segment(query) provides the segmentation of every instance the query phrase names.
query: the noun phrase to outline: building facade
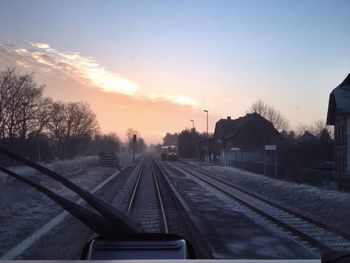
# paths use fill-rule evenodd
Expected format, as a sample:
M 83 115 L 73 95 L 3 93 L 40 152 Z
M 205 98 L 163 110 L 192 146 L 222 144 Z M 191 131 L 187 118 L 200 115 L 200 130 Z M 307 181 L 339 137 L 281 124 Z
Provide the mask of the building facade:
M 334 148 L 335 164 L 335 172 L 337 176 L 342 177 L 350 177 L 350 73 L 343 82 L 338 86 L 330 93 L 327 116 L 327 125 L 334 125 L 334 136 L 335 144 Z
M 216 121 L 213 138 L 213 142 L 215 145 L 215 149 L 216 154 L 219 154 L 221 150 L 225 149 L 224 141 L 225 135 L 226 137 L 228 133 L 234 129 L 237 124 L 238 120 L 239 119 L 233 119 L 229 116 L 225 119 L 220 119 L 217 123 Z
M 229 131 L 224 135 L 223 140 L 223 149 L 239 148 L 244 150 L 253 151 L 263 151 L 265 145 L 272 144 L 277 144 L 281 140 L 281 136 L 279 132 L 275 129 L 272 123 L 260 115 L 256 113 L 251 113 L 237 119 L 236 120 L 235 125 L 231 127 Z

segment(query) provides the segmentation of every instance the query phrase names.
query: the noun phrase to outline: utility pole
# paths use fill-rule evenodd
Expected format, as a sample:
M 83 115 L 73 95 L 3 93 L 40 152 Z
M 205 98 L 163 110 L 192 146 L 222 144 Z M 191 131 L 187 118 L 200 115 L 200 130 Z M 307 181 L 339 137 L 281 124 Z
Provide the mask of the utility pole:
M 38 162 L 42 161 L 41 160 L 41 154 L 40 139 L 40 131 L 38 134 Z
M 191 119 L 190 121 L 192 122 L 191 138 L 191 157 L 194 158 L 195 158 L 195 147 L 193 145 L 194 133 L 195 131 L 194 120 Z
M 208 158 L 206 161 L 208 162 L 209 160 L 209 147 L 208 138 L 209 140 L 208 135 L 208 110 L 204 110 L 202 111 L 206 112 L 207 116 L 206 117 L 206 158 Z

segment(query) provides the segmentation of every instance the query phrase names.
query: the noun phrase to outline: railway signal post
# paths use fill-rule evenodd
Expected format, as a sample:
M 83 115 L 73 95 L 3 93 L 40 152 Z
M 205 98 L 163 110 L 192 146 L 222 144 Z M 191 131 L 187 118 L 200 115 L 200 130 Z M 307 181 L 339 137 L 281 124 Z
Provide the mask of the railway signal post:
M 133 163 L 135 160 L 135 152 L 136 144 L 137 136 L 135 133 L 133 136 Z

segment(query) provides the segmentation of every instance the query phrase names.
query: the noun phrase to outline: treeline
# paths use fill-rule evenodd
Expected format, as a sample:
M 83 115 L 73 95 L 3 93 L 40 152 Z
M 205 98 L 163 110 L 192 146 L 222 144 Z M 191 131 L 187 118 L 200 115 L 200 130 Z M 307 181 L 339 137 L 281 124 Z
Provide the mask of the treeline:
M 144 152 L 147 148 L 147 146 L 144 139 L 143 139 L 138 131 L 132 128 L 128 128 L 126 132 L 127 139 L 128 143 L 127 145 L 129 153 L 130 151 L 131 153 L 134 149 L 135 151 L 135 153 L 139 153 Z M 134 145 L 133 138 L 134 134 L 136 136 L 136 140 Z
M 310 125 L 299 125 L 294 131 L 289 129 L 289 122 L 278 110 L 260 100 L 252 104 L 247 113 L 251 113 L 256 112 L 271 122 L 275 128 L 281 133 L 281 139 L 278 145 L 278 153 L 279 165 L 287 169 L 296 168 L 323 169 L 331 170 L 334 166 L 334 149 L 333 130 L 322 121 L 318 121 Z M 195 157 L 195 151 L 205 151 L 205 149 L 195 149 L 194 142 L 206 139 L 206 133 L 199 133 L 194 129 L 185 129 L 177 133 L 166 133 L 163 139 L 163 145 L 178 145 L 179 157 L 186 158 L 191 158 Z M 216 155 L 220 155 L 220 152 L 217 150 Z M 217 148 L 214 145 L 214 149 L 219 149 Z M 160 149 L 160 144 L 157 149 Z
M 288 130 L 289 126 L 288 120 L 277 110 L 273 107 L 258 99 L 248 110 L 248 113 L 255 112 L 261 115 L 271 122 L 277 130 L 279 130 L 283 138 L 278 148 L 280 162 L 280 165 L 286 167 L 286 169 L 295 168 L 322 169 L 333 169 L 334 164 L 330 163 L 334 161 L 334 150 L 333 129 L 327 126 L 325 122 L 321 120 L 309 125 L 301 124 L 294 130 Z
M 193 158 L 195 153 L 194 142 L 206 138 L 206 135 L 203 133 L 199 133 L 195 128 L 189 129 L 185 128 L 187 129 L 185 129 L 178 133 L 166 133 L 165 137 L 163 137 L 163 145 L 177 145 L 178 147 L 178 151 L 179 157 L 184 158 Z
M 279 158 L 281 166 L 287 169 L 292 168 L 306 168 L 311 169 L 332 170 L 334 167 L 334 141 L 331 136 L 331 131 L 325 125 L 324 127 L 320 126 L 318 131 L 315 128 L 315 124 L 314 127 L 310 126 L 308 130 L 304 130 L 304 134 L 300 131 L 296 132 L 292 131 L 288 132 L 284 131 L 281 133 L 284 139 L 279 146 Z
M 99 134 L 99 125 L 95 114 L 87 103 L 81 102 L 77 102 L 63 103 L 44 96 L 44 86 L 40 86 L 35 82 L 33 74 L 21 74 L 16 72 L 15 68 L 10 68 L 0 72 L 0 144 L 28 157 L 32 159 L 41 160 L 56 158 L 71 158 L 79 154 L 87 154 L 96 153 L 103 150 L 107 147 L 110 151 L 118 151 L 120 147 L 120 140 L 115 134 L 105 135 Z

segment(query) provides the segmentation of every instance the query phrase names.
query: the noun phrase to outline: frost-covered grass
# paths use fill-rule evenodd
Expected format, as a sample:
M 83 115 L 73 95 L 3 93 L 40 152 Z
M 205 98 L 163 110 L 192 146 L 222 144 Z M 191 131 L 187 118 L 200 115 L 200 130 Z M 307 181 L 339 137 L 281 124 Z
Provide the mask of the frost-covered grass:
M 62 210 L 59 206 L 42 194 L 15 179 L 9 179 L 7 175 L 0 174 L 0 255 L 4 254 L 10 248 L 48 221 Z M 91 189 L 116 171 L 116 168 L 102 167 L 96 166 L 96 157 L 85 157 L 72 160 L 56 161 L 51 163 L 43 164 L 47 167 L 70 179 L 78 185 L 86 189 Z M 24 176 L 29 179 L 49 188 L 50 189 L 73 200 L 77 198 L 75 194 L 57 182 L 38 172 L 24 166 L 19 166 L 8 168 Z
M 125 167 L 129 166 L 133 164 L 133 159 L 132 161 L 133 156 L 131 152 L 122 152 L 118 154 L 119 164 L 124 167 Z M 143 154 L 135 154 L 135 160 L 138 160 L 142 155 Z
M 332 224 L 341 226 L 347 229 L 350 234 L 350 222 L 349 218 L 350 214 L 350 193 L 340 192 L 340 191 L 324 189 L 317 187 L 280 180 L 238 169 L 233 167 L 207 166 L 201 165 L 201 168 L 211 172 L 217 176 L 234 183 L 246 189 L 252 190 L 262 195 L 293 207 L 324 220 Z

